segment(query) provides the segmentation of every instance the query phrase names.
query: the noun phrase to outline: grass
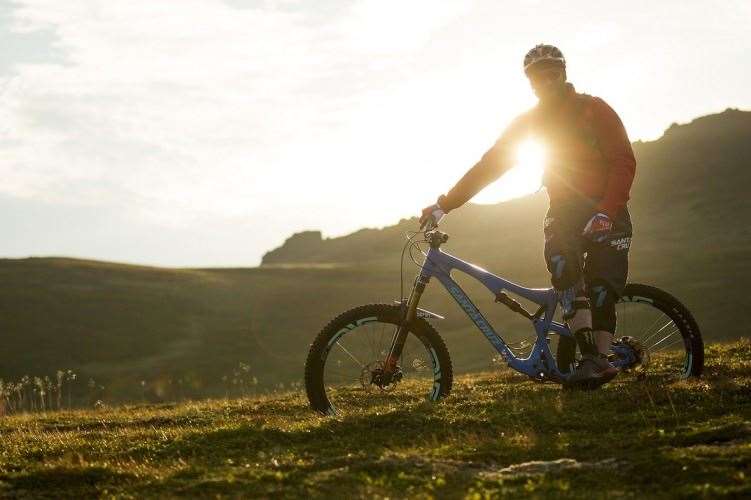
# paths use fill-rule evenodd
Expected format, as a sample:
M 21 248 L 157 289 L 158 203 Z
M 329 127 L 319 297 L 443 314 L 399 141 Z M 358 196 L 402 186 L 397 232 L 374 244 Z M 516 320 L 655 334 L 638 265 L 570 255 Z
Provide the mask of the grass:
M 450 398 L 438 404 L 398 396 L 338 418 L 322 418 L 309 411 L 304 395 L 298 392 L 252 398 L 193 402 L 176 405 L 146 405 L 6 417 L 0 420 L 0 496 L 33 497 L 152 497 L 175 496 L 204 497 L 401 497 L 484 498 L 500 496 L 521 497 L 630 497 L 643 498 L 748 497 L 751 493 L 751 343 L 748 339 L 729 344 L 708 346 L 704 378 L 670 383 L 637 380 L 628 374 L 596 393 L 566 393 L 556 386 L 536 384 L 506 370 L 458 377 Z

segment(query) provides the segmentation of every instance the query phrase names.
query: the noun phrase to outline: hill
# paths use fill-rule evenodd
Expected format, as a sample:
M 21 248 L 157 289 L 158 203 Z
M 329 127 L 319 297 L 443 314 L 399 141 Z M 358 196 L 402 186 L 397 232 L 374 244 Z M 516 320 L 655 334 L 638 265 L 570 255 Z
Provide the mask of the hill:
M 672 124 L 658 140 L 632 143 L 637 162 L 637 174 L 631 193 L 629 208 L 635 220 L 635 237 L 639 237 L 642 245 L 662 249 L 665 238 L 656 238 L 667 231 L 668 238 L 679 237 L 687 241 L 713 242 L 716 246 L 734 242 L 747 250 L 751 236 L 751 226 L 739 223 L 734 231 L 728 231 L 731 221 L 751 211 L 751 205 L 746 189 L 751 181 L 751 169 L 748 162 L 751 157 L 751 112 L 728 108 L 724 112 L 698 118 L 687 124 Z M 490 206 L 468 204 L 452 213 L 444 222 L 446 229 L 457 236 L 454 247 L 464 252 L 476 252 L 483 260 L 502 262 L 526 253 L 532 241 L 540 239 L 541 218 L 548 203 L 542 193 Z M 416 221 L 414 217 L 380 229 L 363 229 L 346 236 L 322 239 L 320 231 L 307 231 L 293 235 L 281 246 L 266 253 L 261 265 L 309 262 L 380 262 L 391 257 L 400 246 L 405 231 L 415 229 Z M 518 242 L 522 242 L 522 251 L 514 254 Z M 457 171 L 457 179 L 464 171 Z
M 266 254 L 262 267 L 246 269 L 170 269 L 61 258 L 0 259 L 0 331 L 3 341 L 0 380 L 17 380 L 25 375 L 55 378 L 57 370 L 73 369 L 77 376 L 72 396 L 82 404 L 104 401 L 164 401 L 190 397 L 250 394 L 300 383 L 307 348 L 318 330 L 336 314 L 355 305 L 399 299 L 399 253 L 404 242 L 403 232 L 416 226 L 414 217 L 381 229 L 364 229 L 342 238 L 324 239 L 315 231 L 294 236 L 283 246 Z M 635 226 L 630 281 L 651 283 L 671 291 L 694 312 L 707 342 L 738 338 L 748 332 L 743 322 L 735 319 L 748 302 L 746 288 L 751 279 L 751 225 L 743 223 L 751 208 L 745 189 L 750 184 L 751 112 L 730 110 L 669 128 L 659 140 L 634 144 L 639 163 L 631 207 Z M 490 207 L 470 204 L 449 215 L 443 228 L 452 236 L 445 250 L 515 281 L 534 287 L 548 287 L 548 277 L 542 259 L 541 223 L 547 202 L 543 192 Z M 423 306 L 446 316 L 437 326 L 450 350 L 457 373 L 488 369 L 495 352 L 438 284 L 430 284 L 423 298 Z M 482 287 L 458 278 L 503 338 L 513 342 L 530 337 L 528 325 L 502 307 Z M 406 259 L 405 280 L 408 286 L 416 269 Z
M 640 382 L 623 375 L 596 393 L 563 392 L 556 386 L 530 382 L 506 371 L 460 376 L 451 395 L 439 404 L 406 397 L 398 389 L 377 403 L 363 404 L 361 413 L 335 418 L 321 418 L 309 411 L 305 399 L 298 391 L 264 397 L 234 399 L 17 416 L 0 419 L 0 496 L 44 498 L 143 497 L 185 496 L 195 498 L 237 497 L 334 498 L 486 498 L 490 497 L 535 498 L 748 498 L 751 492 L 751 344 L 748 340 L 710 347 L 704 379 L 667 383 Z

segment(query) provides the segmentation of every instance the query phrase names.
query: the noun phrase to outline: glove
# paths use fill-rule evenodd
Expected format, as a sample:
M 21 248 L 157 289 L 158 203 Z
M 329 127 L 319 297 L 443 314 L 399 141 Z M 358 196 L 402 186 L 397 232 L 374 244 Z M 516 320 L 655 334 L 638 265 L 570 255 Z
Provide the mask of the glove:
M 613 223 L 607 215 L 603 213 L 597 213 L 588 221 L 583 230 L 582 235 L 598 243 L 605 241 L 613 227 Z
M 445 214 L 445 212 L 438 203 L 436 203 L 424 208 L 420 217 L 420 230 L 427 225 L 429 230 L 434 228 L 438 225 Z

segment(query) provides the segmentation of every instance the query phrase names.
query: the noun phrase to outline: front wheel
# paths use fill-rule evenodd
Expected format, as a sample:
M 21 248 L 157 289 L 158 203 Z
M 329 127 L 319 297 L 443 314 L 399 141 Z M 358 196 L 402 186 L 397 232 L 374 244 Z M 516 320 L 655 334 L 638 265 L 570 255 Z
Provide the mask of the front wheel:
M 402 407 L 423 400 L 437 400 L 449 395 L 452 383 L 452 367 L 448 351 L 442 339 L 434 328 L 423 318 L 416 318 L 410 326 L 402 354 L 397 364 L 397 373 L 387 381 L 382 375 L 383 363 L 390 349 L 392 338 L 401 320 L 401 309 L 399 305 L 371 304 L 354 308 L 339 315 L 324 327 L 311 344 L 305 367 L 306 392 L 311 406 L 315 411 L 328 415 L 357 413 L 374 405 Z
M 703 342 L 698 325 L 689 310 L 675 297 L 664 291 L 652 286 L 633 283 L 628 283 L 616 306 L 617 323 L 612 356 L 616 358 L 635 355 L 637 372 L 641 376 L 666 379 L 682 379 L 700 376 L 703 370 L 704 356 Z M 573 359 L 575 343 L 571 340 L 558 343 L 557 361 L 559 366 L 566 367 Z M 622 359 L 616 359 L 616 363 Z

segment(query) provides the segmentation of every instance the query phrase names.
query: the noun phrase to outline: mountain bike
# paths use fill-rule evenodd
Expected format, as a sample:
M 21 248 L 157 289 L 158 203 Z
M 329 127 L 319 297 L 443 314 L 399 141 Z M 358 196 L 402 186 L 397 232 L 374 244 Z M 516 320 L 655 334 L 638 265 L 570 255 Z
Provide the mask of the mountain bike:
M 343 312 L 324 326 L 311 345 L 305 365 L 306 393 L 312 409 L 325 415 L 361 412 L 368 403 L 400 405 L 422 399 L 436 401 L 449 395 L 452 386 L 453 374 L 451 359 L 444 341 L 428 319 L 441 320 L 443 316 L 419 307 L 420 299 L 431 278 L 435 277 L 447 290 L 508 366 L 536 381 L 565 384 L 572 368 L 573 336 L 566 324 L 555 320 L 558 296 L 554 288 L 526 288 L 440 250 L 450 236 L 433 226 L 427 230 L 413 232 L 402 250 L 402 293 L 404 280 L 403 262 L 406 248 L 419 270 L 408 297 L 391 304 L 366 304 Z M 704 354 L 700 330 L 690 311 L 669 293 L 649 285 L 628 283 L 616 306 L 618 321 L 614 340 L 608 358 L 610 363 L 623 372 L 634 372 L 638 378 L 681 379 L 700 376 L 703 368 Z M 495 300 L 531 322 L 536 340 L 525 356 L 502 338 L 451 276 L 451 271 L 460 271 L 480 282 L 495 296 Z M 536 311 L 530 312 L 509 293 L 523 298 L 537 305 Z M 425 256 L 422 263 L 416 262 L 412 254 L 415 247 Z M 559 336 L 556 354 L 552 352 L 550 341 L 554 335 Z M 421 241 L 430 247 L 425 253 L 420 246 Z

